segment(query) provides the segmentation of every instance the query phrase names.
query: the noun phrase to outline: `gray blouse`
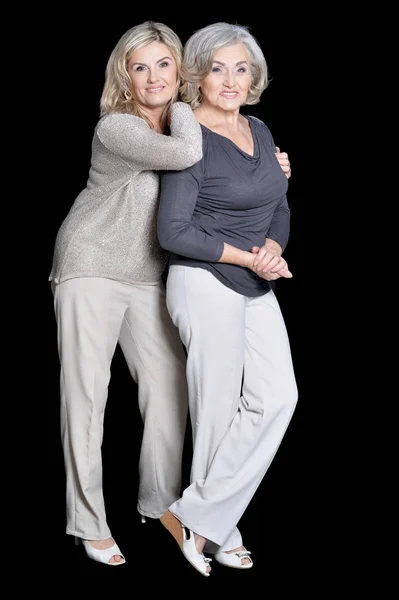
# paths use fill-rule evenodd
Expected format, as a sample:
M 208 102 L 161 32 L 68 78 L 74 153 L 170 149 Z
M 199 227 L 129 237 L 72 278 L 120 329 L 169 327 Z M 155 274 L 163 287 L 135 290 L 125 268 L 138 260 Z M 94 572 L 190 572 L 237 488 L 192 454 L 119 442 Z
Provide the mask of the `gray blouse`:
M 159 201 L 159 174 L 153 171 L 164 170 L 181 170 L 193 165 L 202 158 L 202 140 L 201 129 L 189 106 L 181 102 L 175 102 L 171 110 L 170 136 L 157 133 L 141 118 L 126 114 L 112 114 L 102 117 L 96 126 L 93 138 L 91 165 L 87 185 L 75 200 L 56 237 L 52 269 L 48 279 L 58 283 L 74 277 L 103 277 L 130 283 L 142 283 L 153 284 L 158 282 L 165 267 L 168 255 L 160 246 L 157 237 L 157 216 Z
M 247 116 L 251 130 L 254 144 L 254 155 L 247 154 L 232 141 L 202 125 L 203 139 L 203 158 L 193 166 L 183 171 L 170 171 L 162 174 L 160 206 L 158 220 L 158 233 L 161 246 L 171 252 L 170 265 L 185 265 L 208 270 L 227 287 L 248 297 L 258 296 L 268 292 L 274 286 L 249 269 L 236 265 L 218 262 L 223 252 L 224 242 L 250 253 L 252 246 L 263 246 L 266 238 L 274 239 L 284 250 L 288 242 L 290 229 L 290 211 L 287 199 L 288 181 L 275 155 L 276 149 L 272 135 L 265 123 L 253 116 Z

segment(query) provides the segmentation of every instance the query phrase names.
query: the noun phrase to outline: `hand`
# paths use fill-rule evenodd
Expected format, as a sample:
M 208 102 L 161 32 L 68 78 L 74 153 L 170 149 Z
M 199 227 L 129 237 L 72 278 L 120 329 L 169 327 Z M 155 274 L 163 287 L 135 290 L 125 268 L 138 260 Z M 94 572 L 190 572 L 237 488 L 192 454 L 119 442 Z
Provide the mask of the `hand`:
M 252 248 L 251 252 L 256 255 L 250 269 L 260 277 L 268 281 L 272 281 L 281 277 L 288 278 L 292 278 L 293 276 L 289 270 L 288 265 L 284 258 L 266 246 L 260 247 L 256 246 Z
M 278 161 L 283 171 L 288 179 L 291 177 L 291 171 L 290 162 L 288 158 L 288 154 L 284 152 L 280 152 L 280 148 L 276 147 L 277 152 L 275 154 Z

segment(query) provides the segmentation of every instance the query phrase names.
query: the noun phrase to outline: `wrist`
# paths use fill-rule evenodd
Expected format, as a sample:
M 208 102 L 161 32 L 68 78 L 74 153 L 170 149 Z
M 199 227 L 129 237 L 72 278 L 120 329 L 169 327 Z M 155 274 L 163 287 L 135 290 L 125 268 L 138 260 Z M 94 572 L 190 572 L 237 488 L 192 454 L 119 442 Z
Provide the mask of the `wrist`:
M 265 242 L 265 247 L 270 250 L 274 252 L 276 254 L 280 256 L 282 255 L 282 248 L 279 243 L 269 238 L 267 238 Z
M 254 260 L 256 255 L 250 252 L 244 251 L 243 264 L 242 266 L 249 269 L 252 269 Z

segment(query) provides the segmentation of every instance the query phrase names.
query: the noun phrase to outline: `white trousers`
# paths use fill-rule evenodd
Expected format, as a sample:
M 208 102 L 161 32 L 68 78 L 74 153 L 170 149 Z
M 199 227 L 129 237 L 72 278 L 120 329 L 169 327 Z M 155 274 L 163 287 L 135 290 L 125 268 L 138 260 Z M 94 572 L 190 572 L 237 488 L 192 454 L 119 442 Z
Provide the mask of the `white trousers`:
M 138 386 L 138 403 L 144 426 L 139 466 L 138 512 L 158 519 L 181 494 L 181 465 L 188 406 L 184 351 L 178 334 L 166 309 L 165 292 L 162 282 L 157 285 L 131 285 L 103 278 L 74 278 L 54 286 L 55 311 L 58 328 L 58 344 L 61 369 L 60 383 L 61 393 L 61 431 L 66 473 L 67 533 L 88 539 L 104 539 L 112 536 L 105 515 L 102 480 L 102 457 L 103 423 L 110 377 L 110 366 L 118 341 L 133 377 Z
M 262 480 L 283 438 L 297 402 L 297 390 L 286 327 L 275 295 L 272 291 L 260 297 L 245 297 L 229 289 L 204 269 L 171 265 L 167 282 L 167 307 L 187 350 L 187 377 L 189 389 L 189 405 L 193 434 L 193 458 L 190 484 L 179 499 L 170 506 L 170 510 L 190 529 L 208 539 L 205 551 L 230 550 L 243 545 L 237 524 Z

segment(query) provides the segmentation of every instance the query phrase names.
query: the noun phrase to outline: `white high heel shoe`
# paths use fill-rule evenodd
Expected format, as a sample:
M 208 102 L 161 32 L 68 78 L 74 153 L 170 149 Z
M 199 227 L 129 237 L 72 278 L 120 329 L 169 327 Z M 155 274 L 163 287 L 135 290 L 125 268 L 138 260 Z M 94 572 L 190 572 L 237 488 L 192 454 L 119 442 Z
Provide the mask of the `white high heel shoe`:
M 161 522 L 177 541 L 183 554 L 190 563 L 193 566 L 204 576 L 208 577 L 211 574 L 207 570 L 212 559 L 206 558 L 202 553 L 198 553 L 195 544 L 195 539 L 194 534 L 190 529 L 185 527 L 169 510 L 160 519 Z
M 245 550 L 228 553 L 221 551 L 214 554 L 215 560 L 221 564 L 232 568 L 241 569 L 248 569 L 253 567 L 253 562 L 249 555 L 252 552 Z M 250 562 L 246 564 L 242 564 L 241 560 L 244 558 L 248 559 Z
M 117 544 L 115 543 L 109 548 L 101 550 L 95 548 L 86 540 L 79 538 L 75 537 L 75 545 L 82 544 L 87 556 L 93 560 L 102 563 L 107 564 L 111 566 L 119 566 L 126 563 L 126 561 Z M 115 562 L 109 562 L 111 558 L 116 555 L 120 555 L 123 561 Z

